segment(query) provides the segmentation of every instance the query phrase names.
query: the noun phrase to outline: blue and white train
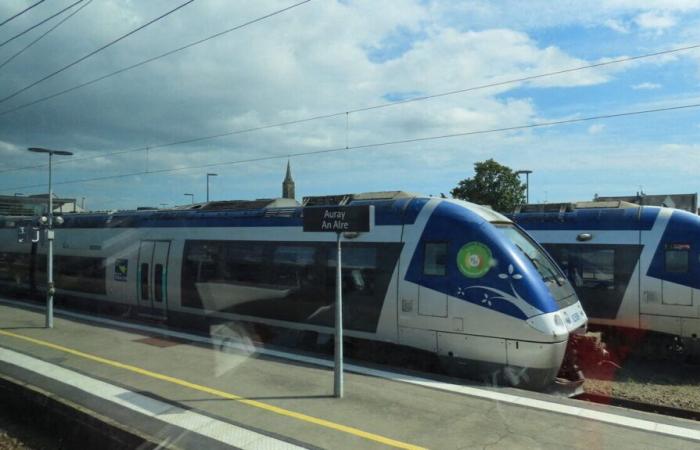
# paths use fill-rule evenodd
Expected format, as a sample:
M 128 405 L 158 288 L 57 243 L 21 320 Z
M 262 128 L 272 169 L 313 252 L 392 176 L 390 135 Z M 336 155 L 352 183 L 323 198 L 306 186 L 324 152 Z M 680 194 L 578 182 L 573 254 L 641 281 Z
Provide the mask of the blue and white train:
M 530 205 L 523 208 L 512 217 L 541 244 L 558 263 L 574 286 L 593 326 L 619 332 L 638 330 L 654 337 L 650 342 L 663 343 L 663 348 L 698 354 L 697 339 L 700 335 L 700 217 L 685 211 L 662 207 L 644 206 L 622 202 L 584 202 L 575 204 Z
M 344 238 L 343 251 L 344 326 L 346 336 L 425 350 L 456 363 L 470 373 L 496 373 L 504 382 L 539 388 L 553 382 L 563 362 L 570 334 L 585 332 L 587 318 L 571 285 L 539 245 L 504 216 L 483 207 L 461 201 L 417 196 L 398 191 L 306 199 L 306 206 L 324 204 L 375 205 L 375 224 L 372 231 Z M 90 303 L 125 307 L 150 315 L 160 316 L 179 324 L 232 320 L 330 334 L 333 326 L 336 253 L 334 233 L 304 233 L 302 227 L 303 208 L 294 199 L 212 202 L 181 209 L 64 215 L 64 224 L 55 232 L 55 280 L 58 299 L 82 299 Z M 17 242 L 17 221 L 6 219 L 0 226 L 0 281 L 2 288 L 40 289 L 45 285 L 45 245 Z

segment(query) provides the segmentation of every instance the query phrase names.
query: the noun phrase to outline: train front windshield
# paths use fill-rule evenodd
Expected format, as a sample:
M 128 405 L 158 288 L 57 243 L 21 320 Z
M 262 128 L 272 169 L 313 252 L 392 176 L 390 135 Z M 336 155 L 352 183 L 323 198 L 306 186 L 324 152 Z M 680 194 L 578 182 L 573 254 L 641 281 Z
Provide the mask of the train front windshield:
M 573 288 L 553 261 L 540 246 L 535 243 L 532 239 L 516 226 L 512 224 L 499 223 L 501 224 L 493 224 L 527 257 L 538 272 L 561 308 L 568 306 L 576 301 Z

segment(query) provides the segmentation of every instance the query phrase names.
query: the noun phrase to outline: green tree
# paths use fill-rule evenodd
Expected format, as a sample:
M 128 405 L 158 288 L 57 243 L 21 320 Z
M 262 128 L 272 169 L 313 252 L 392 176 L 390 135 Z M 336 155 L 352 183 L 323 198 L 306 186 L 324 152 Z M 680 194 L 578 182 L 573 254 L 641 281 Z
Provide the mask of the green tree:
M 525 196 L 526 186 L 520 180 L 517 174 L 510 168 L 500 164 L 492 159 L 481 162 L 475 162 L 474 167 L 475 174 L 473 178 L 468 178 L 459 182 L 457 186 L 451 190 L 451 195 L 455 198 L 464 200 L 479 204 L 491 206 L 495 210 L 501 212 L 512 212 L 516 206 L 525 202 Z

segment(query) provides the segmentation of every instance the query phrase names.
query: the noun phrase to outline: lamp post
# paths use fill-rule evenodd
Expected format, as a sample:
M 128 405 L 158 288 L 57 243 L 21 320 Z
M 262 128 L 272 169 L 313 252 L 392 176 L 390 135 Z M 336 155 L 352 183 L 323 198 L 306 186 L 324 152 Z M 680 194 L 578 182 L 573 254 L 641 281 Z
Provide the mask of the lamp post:
M 47 261 L 47 298 L 45 328 L 53 328 L 53 299 L 55 291 L 53 279 L 53 246 L 54 234 L 53 225 L 54 221 L 53 216 L 53 203 L 52 199 L 53 195 L 52 186 L 52 161 L 53 155 L 60 155 L 69 156 L 74 154 L 72 152 L 33 147 L 27 149 L 28 151 L 39 153 L 45 153 L 49 155 L 48 208 L 48 212 L 46 222 L 47 229 L 46 234 L 48 242 Z M 59 216 L 57 222 L 59 226 L 63 219 Z
M 210 177 L 214 176 L 218 176 L 218 174 L 214 173 L 207 173 L 206 176 L 206 201 L 209 202 L 209 181 Z
M 526 204 L 530 203 L 529 202 L 529 175 L 534 171 L 530 170 L 519 170 L 515 172 L 516 175 L 525 174 L 526 176 Z
M 194 204 L 194 194 L 190 193 L 185 193 L 184 196 L 190 196 L 191 200 L 191 204 Z

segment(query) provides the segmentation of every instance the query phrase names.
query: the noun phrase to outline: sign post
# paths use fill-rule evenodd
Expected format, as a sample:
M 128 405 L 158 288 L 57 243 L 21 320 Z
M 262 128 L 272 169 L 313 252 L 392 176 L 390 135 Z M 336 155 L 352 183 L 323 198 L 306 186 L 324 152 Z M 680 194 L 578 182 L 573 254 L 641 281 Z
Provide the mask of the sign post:
M 370 232 L 374 222 L 374 207 L 370 205 L 352 206 L 305 207 L 303 211 L 303 232 L 335 232 L 337 245 L 336 276 L 334 358 L 335 365 L 334 376 L 334 396 L 342 399 L 344 390 L 343 383 L 343 321 L 342 314 L 343 310 L 342 303 L 342 261 L 341 238 L 343 233 L 349 233 Z
M 344 390 L 343 375 L 343 335 L 342 292 L 341 243 L 341 233 L 337 232 L 336 286 L 335 307 L 335 328 L 334 351 L 334 362 L 335 366 L 334 375 L 334 396 L 342 399 Z

